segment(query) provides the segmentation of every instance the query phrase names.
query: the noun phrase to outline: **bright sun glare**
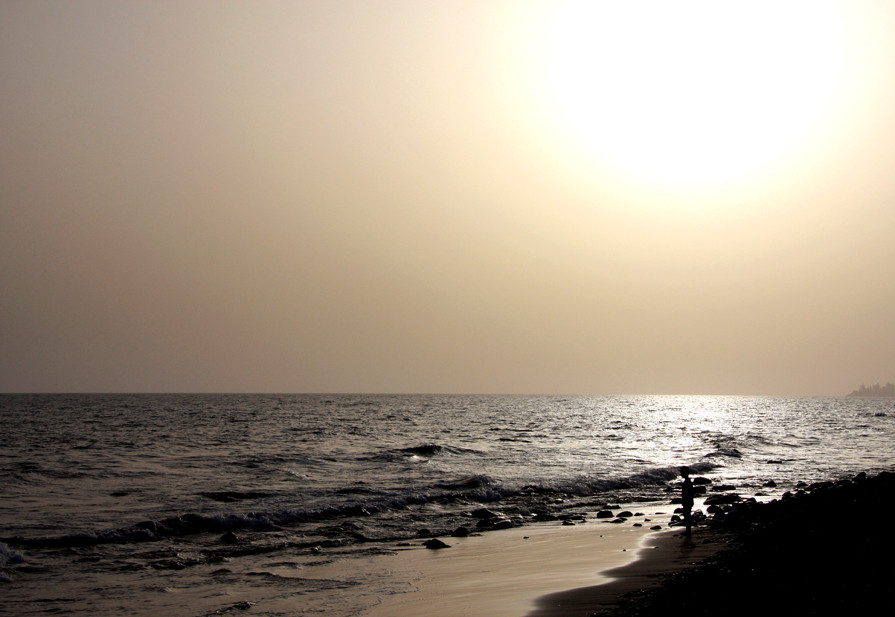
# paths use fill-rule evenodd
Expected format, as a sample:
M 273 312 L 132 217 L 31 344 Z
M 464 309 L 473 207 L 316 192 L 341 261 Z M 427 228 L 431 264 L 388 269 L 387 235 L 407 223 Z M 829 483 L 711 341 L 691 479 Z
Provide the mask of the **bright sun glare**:
M 842 35 L 836 6 L 825 0 L 755 0 L 747 2 L 708 0 L 659 1 L 633 0 L 603 2 L 569 0 L 558 10 L 553 27 L 549 69 L 554 102 L 563 129 L 577 145 L 602 167 L 642 183 L 669 183 L 704 186 L 724 182 L 766 168 L 797 144 L 817 124 L 831 100 L 842 61 Z

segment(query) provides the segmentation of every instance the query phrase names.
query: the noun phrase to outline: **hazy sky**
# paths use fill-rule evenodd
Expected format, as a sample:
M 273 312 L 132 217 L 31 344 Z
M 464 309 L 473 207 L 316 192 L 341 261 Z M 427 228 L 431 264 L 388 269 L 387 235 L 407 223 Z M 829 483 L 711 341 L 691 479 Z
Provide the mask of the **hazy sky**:
M 511 393 L 844 394 L 861 384 L 895 379 L 895 3 L 878 0 L 739 2 L 318 1 L 171 2 L 1 0 L 0 22 L 0 391 L 498 392 Z

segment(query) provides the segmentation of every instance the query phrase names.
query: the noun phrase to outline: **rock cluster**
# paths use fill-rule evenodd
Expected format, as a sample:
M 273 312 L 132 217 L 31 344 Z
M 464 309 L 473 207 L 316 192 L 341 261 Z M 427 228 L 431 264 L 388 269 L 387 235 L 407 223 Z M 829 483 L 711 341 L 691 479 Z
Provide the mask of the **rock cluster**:
M 891 557 L 895 548 L 895 533 L 892 526 L 874 519 L 873 515 L 887 515 L 895 505 L 895 473 L 884 472 L 872 478 L 863 473 L 845 481 L 816 483 L 767 503 L 745 500 L 723 505 L 710 519 L 711 528 L 732 538 L 733 547 L 667 579 L 660 588 L 636 593 L 624 599 L 614 611 L 600 614 L 618 617 L 641 617 L 694 614 L 722 614 L 726 617 L 765 615 L 846 615 L 879 614 L 879 608 L 891 604 L 891 585 L 895 572 Z M 859 517 L 844 517 L 842 513 L 865 513 Z

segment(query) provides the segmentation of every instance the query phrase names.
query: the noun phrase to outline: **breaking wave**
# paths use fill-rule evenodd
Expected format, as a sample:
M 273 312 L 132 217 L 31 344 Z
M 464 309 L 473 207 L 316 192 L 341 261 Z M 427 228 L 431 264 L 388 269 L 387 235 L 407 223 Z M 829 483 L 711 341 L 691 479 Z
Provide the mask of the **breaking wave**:
M 156 521 L 143 521 L 126 527 L 56 536 L 28 538 L 20 537 L 2 538 L 4 542 L 19 546 L 50 547 L 54 548 L 150 542 L 173 537 L 243 531 L 266 532 L 301 524 L 371 517 L 384 513 L 403 510 L 409 507 L 435 503 L 442 505 L 478 503 L 498 503 L 507 498 L 535 494 L 541 497 L 591 496 L 615 491 L 664 485 L 678 476 L 679 467 L 665 467 L 617 478 L 577 478 L 555 483 L 524 483 L 516 485 L 501 484 L 487 475 L 477 475 L 437 484 L 425 488 L 391 493 L 360 488 L 349 491 L 344 488 L 333 495 L 350 495 L 354 500 L 316 509 L 289 509 L 261 512 L 210 514 L 186 513 Z M 222 502 L 231 502 L 266 495 L 262 493 L 222 491 L 204 494 Z M 714 464 L 704 462 L 691 465 L 691 471 L 702 474 L 715 468 Z

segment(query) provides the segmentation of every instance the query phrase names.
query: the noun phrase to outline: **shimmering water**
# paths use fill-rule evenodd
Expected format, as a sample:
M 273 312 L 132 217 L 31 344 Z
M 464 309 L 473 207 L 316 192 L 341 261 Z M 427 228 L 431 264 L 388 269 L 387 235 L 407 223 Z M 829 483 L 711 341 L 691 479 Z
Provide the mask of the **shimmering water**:
M 579 397 L 338 395 L 2 395 L 0 401 L 0 588 L 4 591 L 0 614 L 55 614 L 207 615 L 240 609 L 242 614 L 351 615 L 362 609 L 366 594 L 387 592 L 387 581 L 363 580 L 346 567 L 344 577 L 320 579 L 313 573 L 326 563 L 389 550 L 398 544 L 476 524 L 469 512 L 484 505 L 520 524 L 576 513 L 591 513 L 605 502 L 667 502 L 666 483 L 676 478 L 678 465 L 687 464 L 717 483 L 732 484 L 744 494 L 778 494 L 800 483 L 895 467 L 895 402 L 891 399 L 787 399 L 752 397 Z M 236 544 L 221 541 L 227 531 L 238 535 Z M 774 490 L 761 487 L 770 478 L 778 483 Z

